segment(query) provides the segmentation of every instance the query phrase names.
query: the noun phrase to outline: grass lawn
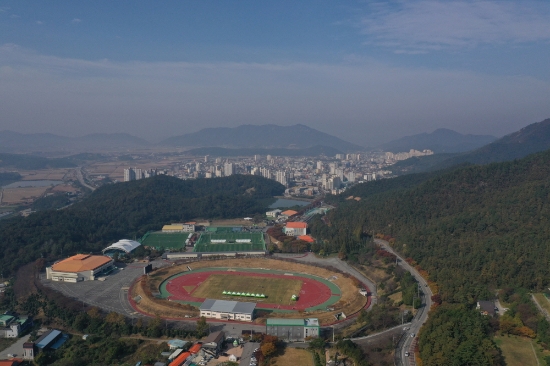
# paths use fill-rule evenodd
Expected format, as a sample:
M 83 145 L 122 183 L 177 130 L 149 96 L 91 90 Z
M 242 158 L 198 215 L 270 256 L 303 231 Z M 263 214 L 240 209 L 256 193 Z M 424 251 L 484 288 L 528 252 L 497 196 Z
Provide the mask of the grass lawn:
M 185 244 L 185 240 L 189 237 L 189 233 L 150 233 L 145 239 L 142 243 L 143 246 L 148 246 L 158 248 L 183 248 Z
M 506 364 L 508 366 L 530 366 L 545 365 L 544 357 L 548 355 L 547 352 L 543 354 L 542 349 L 538 346 L 534 340 L 527 338 L 515 336 L 495 336 L 495 342 L 500 348 L 505 358 Z
M 545 309 L 549 314 L 550 312 L 550 301 L 545 297 L 543 293 L 535 293 L 534 296 L 542 308 Z
M 314 365 L 313 361 L 313 357 L 311 352 L 303 349 L 291 348 L 287 347 L 284 351 L 284 354 L 276 357 L 272 359 L 272 363 L 269 365 L 276 366 L 286 366 L 291 365 L 310 366 Z
M 293 279 L 273 278 L 242 276 L 229 273 L 225 274 L 215 274 L 208 277 L 191 295 L 200 298 L 208 298 L 229 300 L 244 301 L 248 300 L 257 302 L 259 300 L 251 297 L 231 296 L 223 295 L 222 291 L 259 293 L 268 296 L 264 300 L 266 303 L 288 305 L 292 304 L 291 295 L 298 294 L 302 286 L 302 281 Z

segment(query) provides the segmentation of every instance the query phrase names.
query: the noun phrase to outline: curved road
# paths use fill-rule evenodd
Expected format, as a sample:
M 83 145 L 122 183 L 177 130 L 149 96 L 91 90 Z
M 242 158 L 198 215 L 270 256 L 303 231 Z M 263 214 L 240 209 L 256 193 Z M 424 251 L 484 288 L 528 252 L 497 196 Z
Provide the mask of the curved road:
M 400 341 L 395 351 L 395 365 L 415 365 L 414 358 L 414 349 L 411 347 L 416 338 L 418 332 L 422 326 L 427 320 L 428 316 L 428 312 L 432 304 L 431 298 L 433 294 L 428 286 L 427 282 L 419 273 L 415 268 L 410 265 L 397 253 L 390 246 L 388 242 L 380 239 L 375 239 L 375 242 L 380 245 L 389 252 L 397 256 L 400 261 L 399 265 L 401 266 L 412 274 L 420 285 L 423 293 L 421 296 L 422 304 L 411 324 L 410 329 L 404 335 Z M 410 352 L 410 356 L 406 357 L 404 353 L 408 351 Z

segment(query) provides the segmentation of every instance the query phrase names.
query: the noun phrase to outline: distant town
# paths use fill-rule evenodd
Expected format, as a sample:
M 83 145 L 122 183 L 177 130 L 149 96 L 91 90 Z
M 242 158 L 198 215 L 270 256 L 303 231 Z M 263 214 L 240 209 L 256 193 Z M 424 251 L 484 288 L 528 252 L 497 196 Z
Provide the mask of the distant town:
M 277 181 L 286 187 L 285 195 L 289 196 L 310 198 L 322 193 L 340 194 L 349 186 L 358 183 L 393 177 L 392 171 L 387 168 L 399 161 L 420 156 L 433 155 L 432 150 L 419 151 L 412 149 L 408 152 L 397 153 L 387 152 L 378 152 L 337 154 L 333 157 L 279 157 L 271 155 L 255 155 L 251 157 L 239 157 L 225 158 L 206 156 L 202 159 L 193 159 L 189 161 L 176 163 L 169 169 L 147 169 L 139 167 L 129 167 L 124 170 L 124 182 L 133 181 L 161 174 L 172 175 L 182 179 L 189 179 L 223 177 L 239 174 L 262 176 Z

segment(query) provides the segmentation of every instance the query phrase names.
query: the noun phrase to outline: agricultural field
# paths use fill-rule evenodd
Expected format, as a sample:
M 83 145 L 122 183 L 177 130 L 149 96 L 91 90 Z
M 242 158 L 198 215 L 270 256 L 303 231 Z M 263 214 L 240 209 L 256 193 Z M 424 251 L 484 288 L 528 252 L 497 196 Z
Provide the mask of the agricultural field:
M 2 204 L 9 205 L 14 205 L 27 203 L 31 203 L 35 200 L 41 197 L 50 187 L 46 186 L 47 187 L 35 187 L 13 188 L 4 188 L 3 191 Z
M 232 296 L 226 296 L 222 294 L 223 291 L 246 292 L 264 294 L 267 296 L 266 301 L 273 304 L 289 305 L 293 304 L 291 298 L 293 294 L 299 294 L 303 282 L 299 280 L 276 278 L 270 278 L 269 281 L 261 277 L 239 276 L 233 276 L 213 274 L 204 282 L 199 287 L 192 292 L 193 296 L 201 298 L 223 298 L 228 300 L 247 301 L 248 297 Z
M 527 338 L 515 336 L 498 336 L 494 338 L 496 343 L 502 351 L 507 366 L 536 366 L 545 364 L 544 357 L 548 356 L 549 352 L 543 353 L 540 348 L 534 340 Z
M 19 171 L 20 175 L 22 176 L 22 180 L 62 180 L 66 175 L 72 171 L 72 169 L 61 168 L 63 169 L 51 169 L 39 170 Z

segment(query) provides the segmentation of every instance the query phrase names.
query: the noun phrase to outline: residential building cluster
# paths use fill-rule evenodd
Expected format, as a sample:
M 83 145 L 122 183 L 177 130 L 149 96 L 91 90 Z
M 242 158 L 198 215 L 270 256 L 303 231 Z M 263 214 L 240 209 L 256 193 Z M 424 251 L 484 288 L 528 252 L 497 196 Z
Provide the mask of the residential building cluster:
M 344 154 L 337 154 L 333 157 L 320 156 L 316 157 L 281 157 L 270 155 L 257 155 L 245 157 L 233 157 L 227 158 L 206 156 L 199 159 L 182 157 L 182 161 L 174 163 L 169 169 L 162 171 L 155 169 L 148 170 L 137 168 L 129 168 L 124 170 L 124 181 L 136 180 L 160 174 L 166 174 L 185 179 L 225 177 L 237 174 L 255 175 L 275 180 L 286 187 L 285 196 L 311 197 L 324 193 L 338 194 L 352 185 L 378 179 L 392 177 L 391 165 L 398 161 L 415 156 L 433 155 L 433 151 L 428 150 L 421 151 L 411 150 L 403 153 L 375 152 Z

